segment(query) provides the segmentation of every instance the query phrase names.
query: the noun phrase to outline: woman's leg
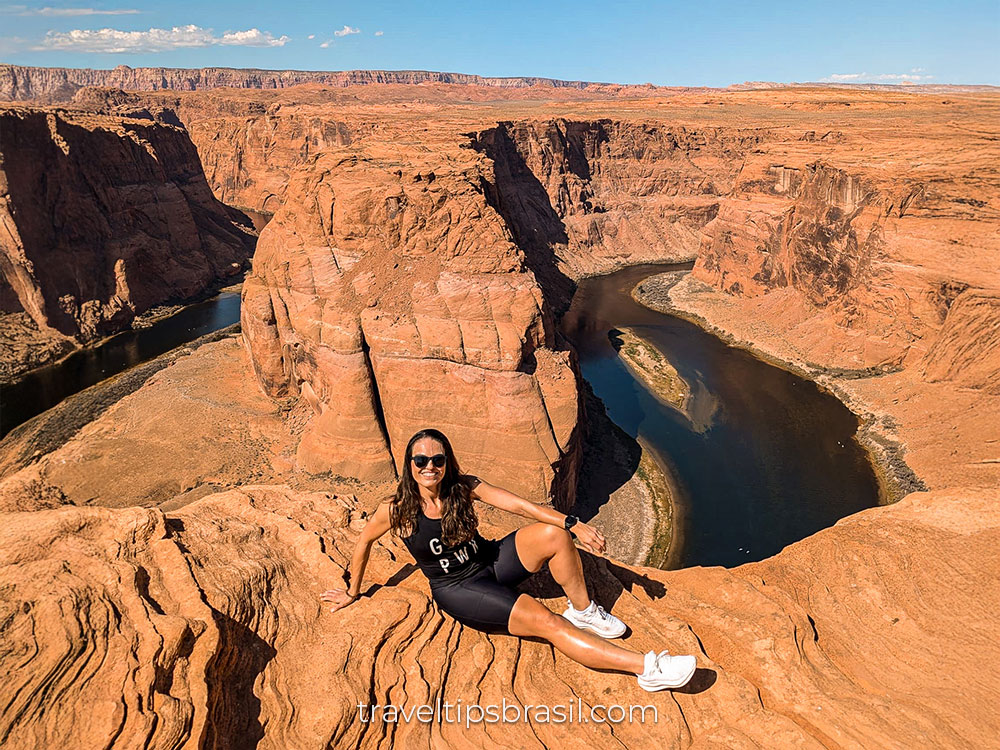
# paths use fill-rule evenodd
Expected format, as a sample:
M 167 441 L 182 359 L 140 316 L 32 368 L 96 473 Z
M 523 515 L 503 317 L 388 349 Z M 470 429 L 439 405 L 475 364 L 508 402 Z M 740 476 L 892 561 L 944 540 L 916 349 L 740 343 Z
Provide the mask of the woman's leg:
M 569 532 L 556 526 L 538 522 L 521 528 L 516 532 L 515 541 L 517 554 L 525 568 L 534 573 L 541 569 L 544 563 L 548 562 L 550 572 L 553 578 L 563 589 L 573 606 L 578 610 L 586 609 L 591 601 L 586 587 L 580 555 Z
M 562 617 L 557 615 L 529 595 L 522 593 L 516 601 L 509 618 L 508 629 L 512 635 L 539 637 L 549 642 L 562 653 L 577 662 L 592 668 L 618 670 L 640 675 L 644 672 L 644 655 L 626 648 L 615 645 L 604 639 L 579 629 Z

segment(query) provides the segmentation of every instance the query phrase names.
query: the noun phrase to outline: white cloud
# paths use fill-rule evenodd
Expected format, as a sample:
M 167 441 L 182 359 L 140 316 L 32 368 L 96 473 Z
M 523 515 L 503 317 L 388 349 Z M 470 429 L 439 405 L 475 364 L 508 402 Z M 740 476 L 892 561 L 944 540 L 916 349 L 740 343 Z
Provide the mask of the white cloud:
M 379 37 L 383 36 L 384 32 L 380 30 L 381 31 L 376 31 L 374 34 L 374 36 Z
M 319 46 L 324 49 L 329 47 L 331 43 L 331 39 L 326 41 L 322 42 Z
M 159 52 L 180 48 L 203 47 L 215 45 L 265 47 L 282 46 L 290 40 L 288 36 L 275 37 L 269 32 L 263 32 L 255 28 L 244 31 L 228 32 L 219 37 L 214 35 L 213 30 L 191 25 L 166 29 L 151 28 L 147 31 L 124 31 L 108 28 L 97 30 L 72 30 L 68 32 L 49 31 L 36 49 L 52 49 L 77 52 L 112 53 Z
M 142 11 L 135 9 L 110 9 L 106 10 L 90 8 L 56 8 L 52 7 L 32 8 L 22 5 L 0 6 L 0 13 L 24 16 L 69 17 L 96 15 L 124 15 L 137 14 Z
M 262 32 L 256 28 L 244 31 L 230 32 L 225 33 L 216 43 L 223 45 L 262 47 L 275 47 L 282 46 L 289 41 L 289 37 L 284 35 L 280 37 L 276 38 L 269 32 Z
M 349 35 L 358 34 L 360 33 L 360 29 L 352 27 L 346 25 L 341 29 L 333 32 L 335 37 L 343 37 Z
M 307 36 L 307 39 L 311 40 L 315 38 L 315 34 L 311 34 Z
M 935 77 L 931 75 L 919 75 L 926 69 L 920 68 L 913 68 L 910 73 L 890 74 L 891 73 L 875 74 L 864 73 L 832 74 L 825 78 L 820 79 L 820 82 L 848 82 L 861 83 L 890 82 L 909 82 L 913 83 L 931 80 Z

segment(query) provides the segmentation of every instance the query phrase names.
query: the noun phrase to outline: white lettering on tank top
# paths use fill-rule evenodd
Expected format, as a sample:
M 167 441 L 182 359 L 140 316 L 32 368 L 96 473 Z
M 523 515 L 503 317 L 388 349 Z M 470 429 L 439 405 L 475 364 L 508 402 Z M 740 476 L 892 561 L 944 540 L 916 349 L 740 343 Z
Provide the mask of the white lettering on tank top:
M 470 553 L 468 547 L 471 546 L 473 551 L 478 553 L 478 546 L 475 539 L 470 539 L 469 542 L 460 549 L 454 552 L 454 559 L 459 564 L 468 562 L 470 558 Z M 429 543 L 430 550 L 436 555 L 443 551 L 443 546 L 438 538 L 433 538 Z M 447 558 L 438 558 L 438 561 L 444 572 L 449 570 L 451 563 Z

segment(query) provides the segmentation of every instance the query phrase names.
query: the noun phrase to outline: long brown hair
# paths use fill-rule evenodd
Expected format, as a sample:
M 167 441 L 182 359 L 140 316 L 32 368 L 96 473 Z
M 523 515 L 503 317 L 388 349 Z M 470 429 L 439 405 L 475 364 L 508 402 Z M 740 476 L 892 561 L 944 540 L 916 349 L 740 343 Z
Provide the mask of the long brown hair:
M 419 486 L 412 474 L 411 464 L 413 445 L 422 438 L 431 438 L 443 444 L 446 459 L 446 465 L 439 492 L 443 509 L 441 521 L 442 531 L 442 544 L 452 546 L 465 542 L 474 535 L 478 522 L 471 496 L 472 481 L 462 474 L 450 442 L 444 434 L 437 430 L 428 428 L 415 433 L 410 439 L 406 447 L 399 483 L 390 510 L 390 528 L 397 537 L 411 536 L 416 530 L 417 517 L 422 507 Z

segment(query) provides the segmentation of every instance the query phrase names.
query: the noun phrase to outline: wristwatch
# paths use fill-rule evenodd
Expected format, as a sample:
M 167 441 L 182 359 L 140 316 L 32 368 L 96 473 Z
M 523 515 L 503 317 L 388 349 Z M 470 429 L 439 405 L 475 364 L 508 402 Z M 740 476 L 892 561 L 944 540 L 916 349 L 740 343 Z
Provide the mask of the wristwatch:
M 576 516 L 572 515 L 567 515 L 564 521 L 564 526 L 565 530 L 569 531 L 579 520 Z

